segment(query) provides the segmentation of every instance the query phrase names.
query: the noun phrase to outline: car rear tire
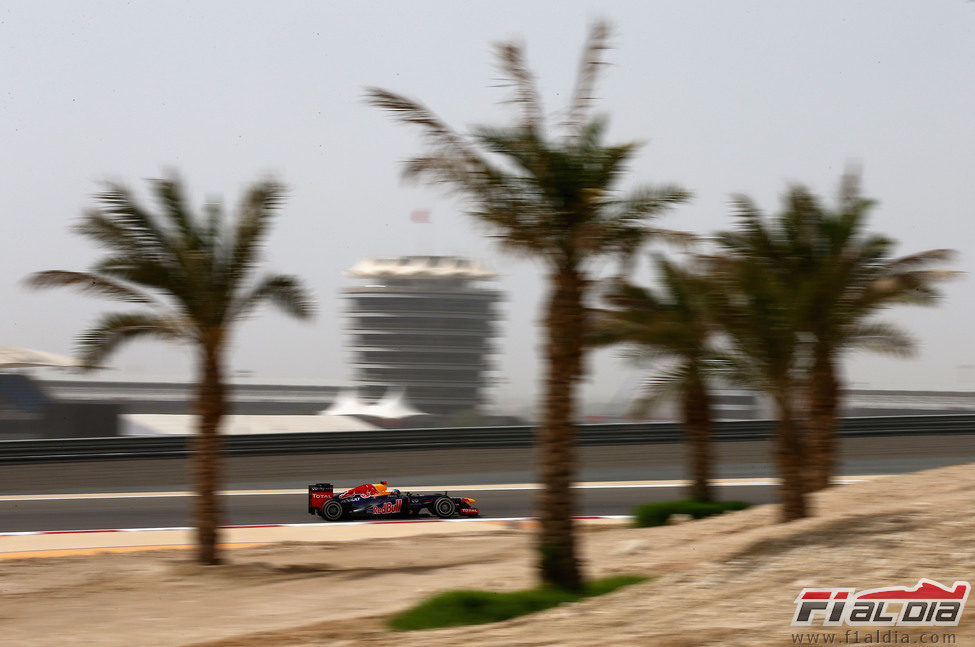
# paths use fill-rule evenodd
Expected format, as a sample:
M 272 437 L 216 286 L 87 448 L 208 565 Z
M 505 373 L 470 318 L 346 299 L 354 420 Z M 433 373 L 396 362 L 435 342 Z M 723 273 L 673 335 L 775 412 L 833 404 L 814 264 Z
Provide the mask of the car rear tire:
M 447 497 L 440 497 L 435 500 L 432 506 L 435 515 L 441 518 L 448 518 L 454 515 L 456 511 L 456 505 L 453 500 Z
M 343 506 L 336 500 L 332 499 L 325 502 L 321 507 L 319 511 L 320 516 L 326 521 L 338 521 L 344 514 Z

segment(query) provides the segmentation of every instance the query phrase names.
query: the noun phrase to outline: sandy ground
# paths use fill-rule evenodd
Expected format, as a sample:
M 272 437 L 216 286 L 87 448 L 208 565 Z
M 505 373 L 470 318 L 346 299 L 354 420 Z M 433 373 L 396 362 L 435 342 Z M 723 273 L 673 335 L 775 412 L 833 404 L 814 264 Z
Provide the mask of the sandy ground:
M 423 535 L 336 543 L 292 543 L 231 550 L 226 566 L 202 568 L 190 563 L 188 551 L 161 551 L 0 561 L 0 643 L 22 647 L 36 645 L 162 646 L 203 645 L 215 647 L 385 645 L 435 646 L 606 645 L 789 645 L 798 629 L 789 626 L 797 593 L 804 586 L 857 587 L 912 586 L 923 576 L 950 586 L 955 580 L 971 580 L 975 566 L 975 468 L 957 466 L 833 488 L 814 497 L 816 517 L 788 524 L 775 524 L 776 506 L 765 506 L 715 518 L 649 530 L 599 526 L 584 529 L 582 540 L 588 574 L 637 573 L 653 576 L 654 580 L 605 596 L 494 625 L 394 634 L 385 631 L 382 618 L 433 592 L 461 588 L 508 590 L 532 585 L 532 528 L 495 527 L 463 533 Z M 975 645 L 975 610 L 956 628 L 937 628 L 937 634 L 955 634 L 955 645 Z M 838 633 L 837 644 L 845 644 L 845 631 L 814 627 L 804 631 Z M 916 641 L 923 630 L 898 630 Z

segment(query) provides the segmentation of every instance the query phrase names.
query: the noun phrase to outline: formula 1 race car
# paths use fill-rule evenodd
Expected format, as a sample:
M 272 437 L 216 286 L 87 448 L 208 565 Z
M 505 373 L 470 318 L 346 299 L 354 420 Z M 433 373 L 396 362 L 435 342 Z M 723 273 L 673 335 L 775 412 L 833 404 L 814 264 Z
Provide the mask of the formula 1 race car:
M 366 483 L 336 495 L 330 482 L 308 485 L 308 514 L 317 514 L 327 521 L 337 521 L 344 518 L 406 518 L 415 517 L 426 511 L 441 518 L 448 518 L 455 515 L 466 516 L 479 516 L 479 510 L 474 505 L 475 499 L 463 497 L 452 497 L 445 493 L 410 493 L 388 488 L 385 481 L 377 484 Z

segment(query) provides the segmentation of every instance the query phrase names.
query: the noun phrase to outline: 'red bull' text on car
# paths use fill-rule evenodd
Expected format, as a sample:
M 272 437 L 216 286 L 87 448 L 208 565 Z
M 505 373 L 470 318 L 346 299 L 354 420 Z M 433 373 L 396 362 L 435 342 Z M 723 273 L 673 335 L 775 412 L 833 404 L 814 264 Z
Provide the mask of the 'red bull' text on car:
M 445 493 L 423 493 L 401 492 L 396 489 L 389 489 L 386 482 L 366 483 L 339 494 L 334 493 L 332 484 L 326 482 L 308 485 L 308 514 L 317 514 L 326 521 L 336 521 L 346 518 L 406 518 L 415 517 L 426 511 L 440 518 L 449 518 L 455 516 L 479 516 L 479 510 L 474 506 L 475 500 L 467 497 L 453 497 Z

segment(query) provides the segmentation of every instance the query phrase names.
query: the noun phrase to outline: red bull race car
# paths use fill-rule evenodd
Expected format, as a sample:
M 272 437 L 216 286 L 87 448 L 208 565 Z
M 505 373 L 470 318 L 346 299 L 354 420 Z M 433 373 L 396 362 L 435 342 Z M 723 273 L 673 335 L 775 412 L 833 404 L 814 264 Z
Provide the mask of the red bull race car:
M 475 517 L 480 514 L 474 499 L 465 497 L 453 497 L 445 493 L 423 493 L 401 492 L 396 489 L 389 489 L 385 480 L 378 483 L 366 483 L 339 494 L 334 493 L 332 483 L 316 483 L 308 486 L 308 514 L 317 514 L 326 521 L 336 521 L 346 518 L 407 518 L 419 516 L 425 511 L 441 518 L 449 518 L 455 516 Z

